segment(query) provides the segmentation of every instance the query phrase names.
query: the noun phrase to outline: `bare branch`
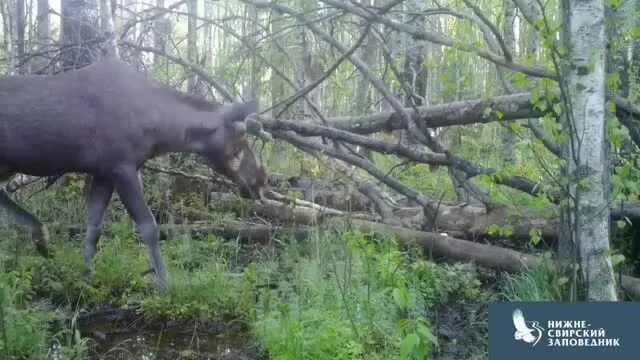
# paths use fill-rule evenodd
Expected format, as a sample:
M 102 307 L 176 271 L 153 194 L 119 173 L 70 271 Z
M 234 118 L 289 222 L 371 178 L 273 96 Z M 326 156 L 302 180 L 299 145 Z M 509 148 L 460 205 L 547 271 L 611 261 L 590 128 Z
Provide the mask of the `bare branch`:
M 272 131 L 293 131 L 299 135 L 308 136 L 321 136 L 365 147 L 378 152 L 385 154 L 391 153 L 418 162 L 428 164 L 434 164 L 448 166 L 450 163 L 444 154 L 440 154 L 424 152 L 419 149 L 413 149 L 397 143 L 390 143 L 351 133 L 347 131 L 306 123 L 294 121 L 274 120 L 275 121 L 264 120 L 263 125 Z
M 363 10 L 343 2 L 342 0 L 320 0 L 335 7 L 364 18 L 371 22 L 375 22 L 383 24 L 396 30 L 410 34 L 416 39 L 423 40 L 442 45 L 452 47 L 469 52 L 472 52 L 485 59 L 497 64 L 534 77 L 542 77 L 557 80 L 557 75 L 555 72 L 539 66 L 531 66 L 518 63 L 510 62 L 503 56 L 498 55 L 490 51 L 457 41 L 446 37 L 436 32 L 419 29 L 411 25 L 404 24 L 384 16 L 374 15 Z M 279 6 L 270 2 L 254 0 L 241 0 L 245 2 L 253 3 L 257 6 L 266 6 L 266 4 L 271 4 L 271 6 Z
M 536 1 L 516 0 L 512 0 L 520 10 L 526 21 L 532 26 L 537 29 L 537 21 L 541 18 L 540 14 L 541 10 L 537 2 Z
M 185 67 L 189 68 L 201 78 L 210 84 L 228 101 L 235 101 L 236 97 L 226 90 L 226 88 L 217 80 L 213 78 L 204 70 L 200 67 L 185 60 L 179 57 L 171 55 L 161 50 L 152 47 L 142 46 L 126 40 L 120 40 L 118 44 L 139 50 L 154 53 L 160 55 Z
M 512 62 L 512 56 L 509 49 L 508 50 L 506 46 L 503 38 L 501 33 L 497 27 L 489 20 L 479 8 L 479 7 L 473 4 L 468 0 L 462 0 L 469 8 L 471 8 L 476 15 L 491 31 L 500 45 L 503 54 L 507 62 Z
M 460 101 L 437 105 L 418 106 L 419 113 L 418 118 L 430 127 L 434 128 L 477 123 L 487 123 L 495 121 L 503 121 L 539 117 L 544 116 L 543 112 L 533 108 L 530 102 L 531 93 L 521 93 L 512 95 L 500 96 L 487 99 L 480 99 Z M 389 111 L 363 115 L 339 117 L 326 119 L 332 127 L 360 134 L 371 134 L 376 132 L 397 130 L 406 128 L 406 123 L 397 113 Z M 404 109 L 410 116 L 414 115 L 413 109 Z
M 366 171 L 380 181 L 401 194 L 415 201 L 424 208 L 428 209 L 435 210 L 434 202 L 419 192 L 403 184 L 394 178 L 389 176 L 369 162 L 369 161 L 363 158 L 341 152 L 331 147 L 308 141 L 292 132 L 273 131 L 274 137 L 282 139 L 292 144 L 305 151 L 312 152 L 318 152 L 326 154 L 356 166 Z

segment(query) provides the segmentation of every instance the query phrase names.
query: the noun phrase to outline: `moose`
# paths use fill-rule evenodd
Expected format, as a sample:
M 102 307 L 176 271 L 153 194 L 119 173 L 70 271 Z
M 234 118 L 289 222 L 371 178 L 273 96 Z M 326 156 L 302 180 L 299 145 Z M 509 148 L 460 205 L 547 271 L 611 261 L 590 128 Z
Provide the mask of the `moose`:
M 231 179 L 238 187 L 242 197 L 263 200 L 267 181 L 266 171 L 251 147 L 246 135 L 268 135 L 257 120 L 257 105 L 255 101 L 221 104 L 193 95 L 184 93 L 154 80 L 117 59 L 106 59 L 78 69 L 54 75 L 22 75 L 0 78 L 0 181 L 5 182 L 17 173 L 45 177 L 54 177 L 69 173 L 90 174 L 92 179 L 87 200 L 84 260 L 89 269 L 96 252 L 106 209 L 115 190 L 149 250 L 159 289 L 165 290 L 168 280 L 159 245 L 159 227 L 144 197 L 138 171 L 148 159 L 168 153 L 192 153 L 200 155 L 213 170 Z M 49 257 L 47 228 L 36 216 L 13 201 L 0 186 L 0 204 L 11 217 L 30 232 L 36 248 L 41 255 Z

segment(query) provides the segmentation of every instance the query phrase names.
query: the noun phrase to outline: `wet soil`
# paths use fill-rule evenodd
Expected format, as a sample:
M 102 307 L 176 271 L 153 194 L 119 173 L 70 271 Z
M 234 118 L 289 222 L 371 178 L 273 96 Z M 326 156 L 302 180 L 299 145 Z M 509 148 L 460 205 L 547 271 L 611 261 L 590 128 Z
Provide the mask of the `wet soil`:
M 224 323 L 208 323 L 192 321 L 158 320 L 147 320 L 135 310 L 112 308 L 78 315 L 78 326 L 82 334 L 90 338 L 89 359 L 171 360 L 182 359 L 258 360 L 267 359 L 266 353 L 254 340 L 246 323 L 235 321 Z

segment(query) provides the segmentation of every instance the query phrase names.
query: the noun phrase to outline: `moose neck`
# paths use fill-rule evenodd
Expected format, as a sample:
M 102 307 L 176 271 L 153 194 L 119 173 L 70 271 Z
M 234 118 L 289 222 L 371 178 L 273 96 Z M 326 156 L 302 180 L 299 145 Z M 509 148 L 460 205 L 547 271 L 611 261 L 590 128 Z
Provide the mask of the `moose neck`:
M 155 97 L 157 107 L 154 109 L 155 121 L 150 124 L 148 131 L 154 142 L 153 155 L 160 155 L 173 152 L 188 153 L 200 153 L 203 149 L 205 142 L 213 133 L 224 129 L 224 120 L 220 112 L 224 105 L 210 102 L 202 98 L 180 92 L 168 87 L 162 86 L 155 89 Z M 218 137 L 223 146 L 224 137 Z

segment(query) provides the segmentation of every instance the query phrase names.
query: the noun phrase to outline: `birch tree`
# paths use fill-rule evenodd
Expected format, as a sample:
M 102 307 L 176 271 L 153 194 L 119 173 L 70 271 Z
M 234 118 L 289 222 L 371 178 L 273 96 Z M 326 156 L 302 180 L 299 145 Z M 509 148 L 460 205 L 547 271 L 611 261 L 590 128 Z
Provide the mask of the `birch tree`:
M 585 283 L 587 301 L 617 301 L 617 295 L 609 245 L 609 218 L 608 197 L 609 191 L 605 112 L 605 66 L 606 44 L 604 21 L 604 6 L 601 0 L 567 0 L 562 3 L 562 12 L 564 28 L 564 42 L 568 51 L 569 64 L 563 72 L 564 91 L 567 97 L 565 101 L 567 108 L 565 125 L 570 139 L 563 144 L 568 176 L 568 197 L 567 206 L 563 208 L 565 221 L 570 225 L 561 240 L 566 248 L 576 251 L 580 261 L 580 272 Z
M 100 17 L 99 0 L 62 0 L 62 32 L 63 42 L 67 47 L 63 56 L 63 62 L 62 66 L 64 70 L 80 67 L 91 63 L 100 58 L 101 52 L 101 45 L 98 40 L 98 33 Z
M 36 51 L 39 53 L 43 53 L 47 51 L 52 43 L 50 26 L 49 5 L 49 0 L 37 0 L 37 15 L 36 19 L 37 37 Z M 34 59 L 31 64 L 35 73 L 49 72 L 45 67 L 48 62 L 46 57 L 40 56 Z
M 512 56 L 515 56 L 515 39 L 514 28 L 516 15 L 515 6 L 512 0 L 503 0 L 504 12 L 504 20 L 503 39 L 507 50 L 511 52 Z M 515 166 L 517 159 L 514 147 L 518 140 L 516 135 L 509 127 L 512 122 L 506 122 L 503 131 L 503 152 L 504 162 L 506 166 Z M 512 92 L 512 88 L 509 82 L 510 80 L 506 74 L 503 80 L 508 83 L 504 85 L 507 92 Z
M 187 0 L 188 17 L 187 52 L 187 57 L 190 63 L 196 64 L 198 55 L 197 52 L 197 14 L 198 16 L 197 0 Z M 187 86 L 188 92 L 192 93 L 196 91 L 197 77 L 194 73 L 188 74 Z

